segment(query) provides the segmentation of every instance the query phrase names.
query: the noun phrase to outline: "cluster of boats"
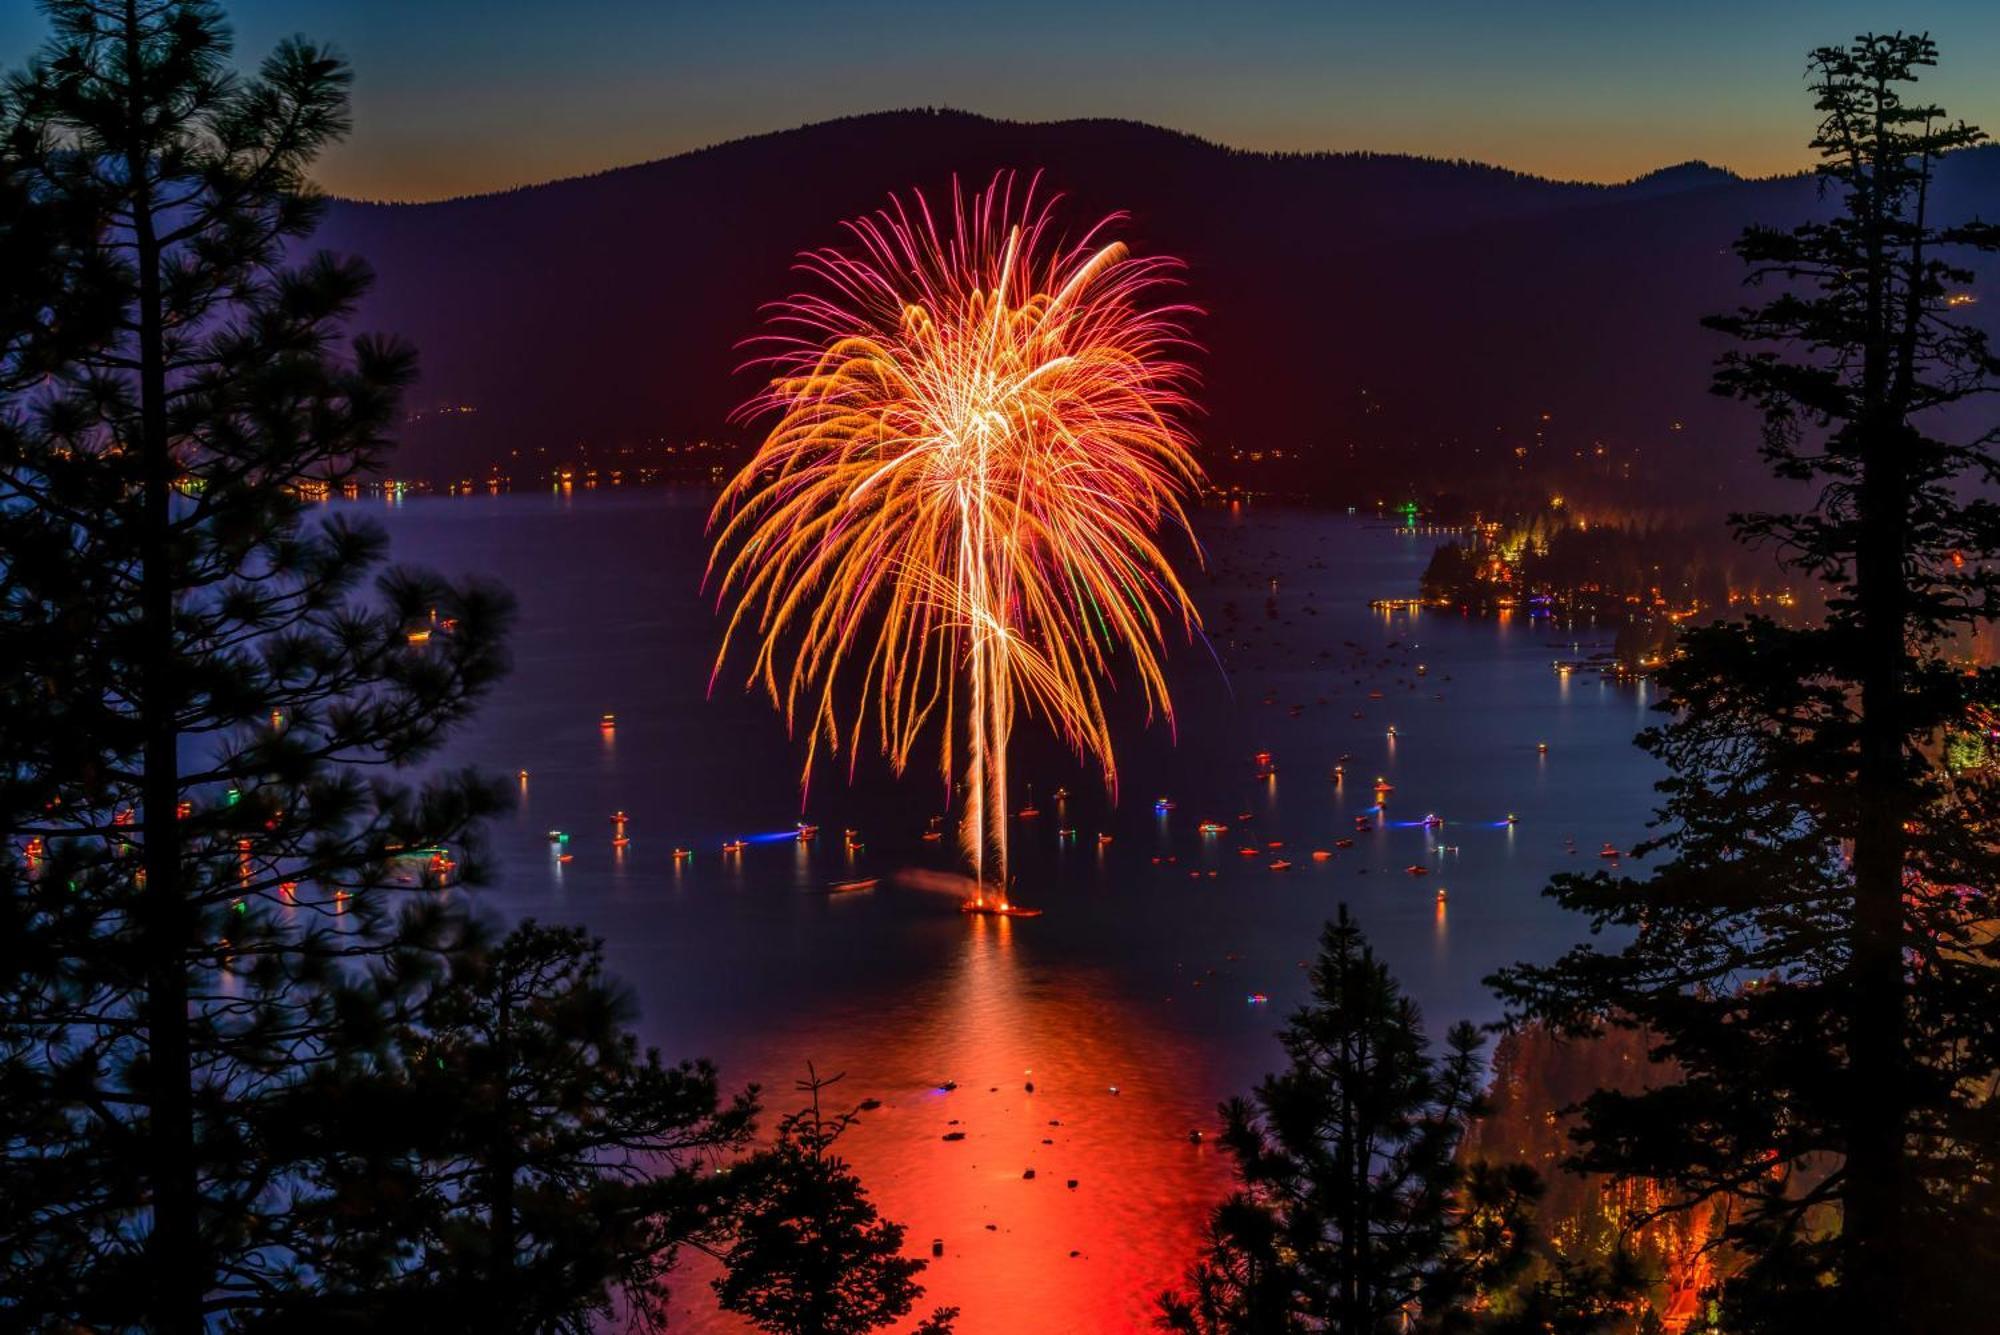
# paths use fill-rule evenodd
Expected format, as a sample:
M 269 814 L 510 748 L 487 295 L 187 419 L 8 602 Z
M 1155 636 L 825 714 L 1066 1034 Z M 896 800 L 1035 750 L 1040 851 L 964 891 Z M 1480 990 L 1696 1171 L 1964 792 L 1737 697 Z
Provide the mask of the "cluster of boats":
M 1386 805 L 1395 785 L 1378 775 L 1371 785 L 1376 804 L 1365 814 L 1353 817 L 1356 835 L 1388 828 Z M 1012 917 L 1038 916 L 1040 910 L 1013 905 L 1003 894 L 976 894 L 960 905 L 966 913 Z M 1243 858 L 1264 858 L 1270 872 L 1285 872 L 1294 868 L 1281 840 L 1274 839 L 1237 848 Z M 828 882 L 827 894 L 844 895 L 872 890 L 880 883 L 875 876 L 853 876 Z M 1323 863 L 1356 846 L 1356 838 L 1344 836 L 1310 852 L 1311 861 Z M 1274 782 L 1279 768 L 1271 751 L 1257 751 L 1252 758 L 1257 779 Z M 627 812 L 620 810 L 612 814 L 612 848 L 622 851 L 630 846 Z M 548 837 L 559 863 L 572 861 L 569 833 L 551 829 Z M 933 816 L 919 838 L 928 844 L 945 840 L 945 816 Z M 1229 834 L 1233 826 L 1212 818 L 1199 823 L 1198 833 L 1207 839 Z M 812 843 L 819 834 L 819 827 L 801 820 L 788 837 L 800 843 Z M 724 857 L 742 857 L 752 840 L 739 837 L 721 843 Z M 1445 828 L 1445 819 L 1434 812 L 1415 822 L 1397 822 L 1434 832 Z M 1353 756 L 1343 754 L 1332 767 L 1328 778 L 1337 785 L 1343 783 Z M 852 855 L 866 848 L 858 830 L 843 830 L 843 848 Z M 1022 821 L 1034 821 L 1042 816 L 1030 789 L 1027 802 L 1014 814 Z M 1175 800 L 1162 794 L 1153 801 L 1153 811 L 1162 818 L 1176 810 Z M 676 866 L 693 861 L 694 851 L 687 846 L 675 846 L 671 855 Z M 1073 842 L 1078 835 L 1075 827 L 1064 823 L 1055 831 L 1060 842 Z M 1429 876 L 1433 868 L 1414 862 L 1403 869 L 1412 878 Z M 617 727 L 614 713 L 602 713 L 598 726 L 608 736 Z M 1606 842 L 1597 855 L 1610 861 L 1622 858 L 1621 850 Z M 1058 815 L 1063 814 L 1069 793 L 1060 787 L 1054 794 Z M 1104 831 L 1095 838 L 1099 848 L 1112 844 L 1114 835 Z M 1385 734 L 1392 746 L 1399 734 L 1396 725 L 1389 724 Z M 1545 741 L 1535 744 L 1538 755 L 1547 755 L 1550 745 Z M 524 791 L 530 775 L 523 768 L 517 775 Z M 1237 817 L 1239 824 L 1253 821 L 1254 815 L 1247 811 Z M 1217 876 L 1213 869 L 1189 872 L 1191 876 Z M 785 835 L 759 836 L 755 843 L 783 839 Z M 1379 688 L 1367 691 L 1371 701 L 1384 698 Z M 1518 820 L 1510 812 L 1502 823 L 1511 828 Z M 1415 676 L 1427 676 L 1427 666 L 1416 664 Z M 1436 893 L 1441 907 L 1448 895 L 1441 886 Z M 1154 857 L 1154 863 L 1177 861 L 1172 857 Z

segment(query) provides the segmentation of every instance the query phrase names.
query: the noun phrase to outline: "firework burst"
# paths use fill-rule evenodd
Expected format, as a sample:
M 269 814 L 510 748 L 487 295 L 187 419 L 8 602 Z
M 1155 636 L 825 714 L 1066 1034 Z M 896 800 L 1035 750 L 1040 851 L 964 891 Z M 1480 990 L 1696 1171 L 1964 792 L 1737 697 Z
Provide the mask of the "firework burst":
M 749 686 L 763 689 L 806 743 L 805 782 L 823 749 L 855 759 L 871 738 L 899 773 L 930 743 L 948 789 L 961 771 L 966 785 L 961 835 L 978 887 L 1006 886 L 1007 744 L 1018 711 L 1044 720 L 1115 789 L 1116 765 L 1103 691 L 1121 669 L 1139 684 L 1149 717 L 1173 715 L 1158 656 L 1171 629 L 1193 634 L 1199 618 L 1161 543 L 1172 532 L 1193 541 L 1181 500 L 1200 480 L 1189 446 L 1188 306 L 1171 301 L 1181 266 L 1172 258 L 1135 256 L 1108 235 L 1123 219 L 1113 214 L 1072 242 L 1056 233 L 1052 198 L 1005 172 L 968 199 L 955 185 L 944 217 L 919 193 L 845 225 L 850 244 L 800 256 L 808 289 L 768 308 L 769 331 L 752 342 L 769 383 L 740 413 L 773 423 L 759 450 L 715 503 L 709 580 L 730 611 L 715 671 L 747 640 Z

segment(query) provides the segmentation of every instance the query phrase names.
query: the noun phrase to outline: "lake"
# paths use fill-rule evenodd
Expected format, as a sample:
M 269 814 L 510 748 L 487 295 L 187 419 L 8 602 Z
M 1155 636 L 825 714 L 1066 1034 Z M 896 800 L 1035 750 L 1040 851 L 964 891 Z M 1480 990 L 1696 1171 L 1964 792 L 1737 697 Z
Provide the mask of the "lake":
M 1499 1012 L 1480 980 L 1501 964 L 1549 957 L 1582 935 L 1581 924 L 1540 897 L 1550 873 L 1598 866 L 1601 845 L 1625 848 L 1644 834 L 1656 768 L 1630 741 L 1651 716 L 1649 689 L 1551 669 L 1612 637 L 1439 613 L 1371 610 L 1370 599 L 1409 597 L 1439 536 L 1324 511 L 1208 508 L 1196 520 L 1206 565 L 1188 576 L 1208 636 L 1171 646 L 1174 729 L 1119 704 L 1119 800 L 1023 718 L 1013 752 L 1014 806 L 1040 810 L 1011 824 L 1016 899 L 1046 912 L 1031 920 L 967 918 L 951 894 L 898 880 L 902 869 L 950 869 L 950 844 L 920 837 L 948 796 L 935 771 L 894 776 L 874 753 L 816 774 L 802 808 L 798 749 L 765 699 L 742 694 L 740 663 L 708 690 L 720 625 L 701 589 L 707 496 L 666 489 L 424 499 L 376 506 L 398 561 L 503 581 L 520 599 L 514 672 L 442 759 L 525 778 L 514 810 L 489 829 L 493 884 L 477 893 L 499 915 L 587 923 L 640 1003 L 642 1037 L 669 1057 L 710 1056 L 730 1087 L 756 1080 L 773 1114 L 795 1106 L 791 1085 L 811 1061 L 847 1101 L 882 1100 L 842 1145 L 886 1215 L 906 1223 L 911 1251 L 929 1256 L 926 1302 L 961 1306 L 960 1332 L 1138 1328 L 1193 1255 L 1208 1207 L 1228 1188 L 1214 1108 L 1280 1061 L 1273 1030 L 1301 999 L 1318 929 L 1345 902 L 1436 1029 Z M 675 1287 L 681 1329 L 728 1329 L 694 1267 Z M 875 890 L 828 896 L 830 881 L 874 874 Z M 558 863 L 549 830 L 570 831 L 570 863 Z M 812 843 L 790 837 L 802 817 L 822 828 Z M 631 842 L 612 846 L 617 810 Z M 1377 818 L 1375 780 L 1392 785 Z

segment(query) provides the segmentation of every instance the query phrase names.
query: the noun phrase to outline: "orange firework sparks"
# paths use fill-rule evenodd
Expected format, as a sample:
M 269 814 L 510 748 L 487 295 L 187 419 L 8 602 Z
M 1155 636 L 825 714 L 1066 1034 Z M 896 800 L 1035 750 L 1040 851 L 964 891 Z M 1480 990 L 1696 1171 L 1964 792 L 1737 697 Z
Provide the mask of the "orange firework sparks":
M 900 773 L 934 720 L 946 786 L 962 763 L 967 781 L 962 837 L 978 885 L 1006 885 L 1007 745 L 1017 708 L 1042 717 L 1081 755 L 1095 759 L 1115 792 L 1116 766 L 1100 685 L 1124 659 L 1152 715 L 1173 716 L 1158 656 L 1171 625 L 1193 634 L 1199 618 L 1159 541 L 1170 530 L 1193 540 L 1181 499 L 1200 479 L 1190 452 L 1186 306 L 1158 299 L 1178 284 L 1178 261 L 1134 255 L 1106 234 L 1122 217 L 1108 217 L 1072 244 L 1055 234 L 1050 200 L 1005 172 L 967 200 L 954 186 L 948 218 L 936 215 L 920 193 L 846 225 L 852 245 L 801 256 L 811 289 L 772 306 L 759 364 L 772 378 L 742 414 L 776 419 L 757 454 L 721 494 L 710 520 L 717 539 L 709 570 L 721 603 L 734 599 L 715 672 L 740 636 L 754 641 L 747 684 L 762 687 L 806 741 L 805 780 L 822 746 L 855 757 L 870 734 Z

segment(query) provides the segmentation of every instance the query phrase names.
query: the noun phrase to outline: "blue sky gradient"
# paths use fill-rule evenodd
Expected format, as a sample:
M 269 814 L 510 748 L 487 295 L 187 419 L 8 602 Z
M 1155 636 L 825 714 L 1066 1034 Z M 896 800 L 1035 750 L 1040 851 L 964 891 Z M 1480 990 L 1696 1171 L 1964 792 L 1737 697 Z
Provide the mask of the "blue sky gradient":
M 1931 91 L 1955 113 L 2000 130 L 2000 5 L 1988 0 L 1935 0 L 1934 4 L 1577 0 L 1226 3 L 1222 2 L 950 4 L 943 0 L 750 0 L 721 4 L 617 0 L 239 0 L 229 6 L 245 61 L 292 32 L 331 41 L 356 64 L 355 135 L 322 161 L 321 181 L 338 193 L 372 198 L 429 199 L 584 173 L 839 115 L 912 106 L 949 106 L 1018 120 L 1105 116 L 1149 121 L 1249 149 L 1398 151 L 1477 159 L 1553 176 L 1614 181 L 1697 156 L 1752 175 L 1803 168 L 1812 119 L 1800 79 L 1807 50 L 1869 28 L 1929 29 L 1944 49 Z M 17 67 L 39 44 L 45 25 L 32 5 L 0 4 L 0 63 Z

